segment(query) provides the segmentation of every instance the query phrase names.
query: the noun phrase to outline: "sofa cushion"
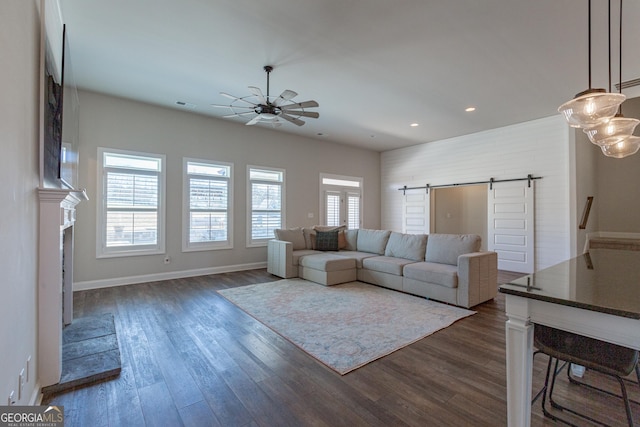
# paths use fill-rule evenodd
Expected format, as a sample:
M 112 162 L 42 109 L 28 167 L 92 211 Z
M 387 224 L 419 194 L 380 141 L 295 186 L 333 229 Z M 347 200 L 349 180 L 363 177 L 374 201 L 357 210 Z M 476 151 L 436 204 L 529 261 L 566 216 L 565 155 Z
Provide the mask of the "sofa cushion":
M 338 240 L 338 231 L 336 230 L 334 231 L 316 231 L 315 240 L 315 249 L 321 251 L 336 251 L 339 249 Z
M 274 230 L 275 239 L 284 241 L 291 242 L 294 250 L 306 249 L 306 244 L 304 236 L 303 229 L 299 227 L 298 228 L 286 229 L 278 229 Z
M 384 255 L 385 248 L 391 232 L 388 230 L 379 230 L 359 229 L 357 236 L 357 251 L 373 253 L 380 255 Z
M 388 257 L 394 257 L 407 259 L 415 261 L 424 261 L 427 242 L 427 235 L 421 234 L 417 234 L 415 235 L 392 232 L 386 246 L 384 255 Z
M 469 234 L 462 235 L 448 234 L 430 234 L 427 240 L 425 261 L 444 264 L 457 265 L 457 260 L 460 255 L 479 251 L 481 243 L 481 239 L 479 235 Z
M 353 259 L 342 257 L 332 254 L 318 254 L 303 257 L 300 262 L 303 267 L 310 268 L 321 271 L 328 272 L 339 271 L 351 269 L 355 269 L 355 262 Z
M 403 274 L 406 278 L 439 285 L 451 288 L 457 288 L 458 284 L 457 267 L 449 264 L 425 262 L 419 262 L 406 265 L 403 269 Z
M 303 230 L 304 237 L 305 241 L 306 249 L 314 249 L 315 243 L 315 230 L 311 227 L 304 227 Z
M 364 269 L 401 276 L 403 271 L 403 267 L 414 262 L 414 261 L 407 259 L 383 256 L 376 256 L 363 259 L 362 264 Z
M 313 250 L 304 249 L 302 250 L 297 250 L 292 252 L 292 263 L 294 266 L 298 266 L 300 258 L 304 257 L 308 255 L 318 254 L 322 254 L 324 252 L 321 252 Z
M 357 241 L 358 229 L 350 229 L 344 231 L 344 234 L 346 242 L 344 249 L 350 251 L 356 251 L 357 249 Z
M 377 256 L 375 254 L 367 252 L 363 252 L 346 250 L 344 251 L 340 251 L 335 254 L 342 256 L 346 258 L 354 259 L 356 262 L 356 267 L 360 269 L 364 267 L 362 263 L 364 259 Z

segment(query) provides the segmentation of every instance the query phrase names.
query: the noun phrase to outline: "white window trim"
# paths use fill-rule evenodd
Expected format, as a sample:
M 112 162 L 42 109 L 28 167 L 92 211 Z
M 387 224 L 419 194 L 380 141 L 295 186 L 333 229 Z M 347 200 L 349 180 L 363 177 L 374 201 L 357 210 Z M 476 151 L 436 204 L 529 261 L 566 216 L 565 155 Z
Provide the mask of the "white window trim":
M 266 247 L 268 241 L 274 238 L 274 236 L 261 239 L 252 239 L 252 214 L 253 210 L 252 201 L 252 182 L 250 178 L 250 173 L 251 169 L 257 169 L 278 172 L 282 173 L 283 179 L 281 185 L 281 227 L 286 228 L 286 169 L 254 165 L 247 165 L 246 173 L 247 191 L 247 201 L 246 205 L 247 209 L 246 247 Z M 273 184 L 273 181 L 260 181 L 266 183 Z
M 97 218 L 96 225 L 96 258 L 109 258 L 165 254 L 165 241 L 166 231 L 165 227 L 166 209 L 166 156 L 162 154 L 149 153 L 126 150 L 98 147 L 97 166 L 97 192 L 96 212 Z M 135 249 L 127 248 L 107 248 L 106 243 L 106 214 L 105 198 L 104 189 L 105 185 L 104 178 L 104 153 L 110 153 L 135 156 L 150 157 L 160 159 L 161 165 L 161 170 L 159 174 L 158 203 L 158 221 L 157 244 L 141 247 Z
M 341 192 L 345 194 L 359 194 L 360 200 L 359 225 L 361 227 L 363 226 L 364 186 L 364 180 L 362 177 L 358 177 L 325 173 L 320 173 L 319 184 L 319 191 L 320 201 L 319 199 L 320 214 L 319 219 L 321 224 L 326 224 L 326 213 L 325 196 L 327 191 L 334 192 Z M 345 186 L 324 184 L 324 179 L 342 180 L 349 181 L 359 182 L 359 186 Z
M 182 215 L 183 219 L 182 234 L 182 252 L 190 252 L 229 249 L 233 249 L 233 185 L 234 163 L 192 158 L 183 158 L 183 206 Z M 230 169 L 230 175 L 228 179 L 227 212 L 227 241 L 215 242 L 203 242 L 189 243 L 190 230 L 189 226 L 190 212 L 190 208 L 189 175 L 187 171 L 187 162 L 202 163 L 202 164 L 228 166 Z

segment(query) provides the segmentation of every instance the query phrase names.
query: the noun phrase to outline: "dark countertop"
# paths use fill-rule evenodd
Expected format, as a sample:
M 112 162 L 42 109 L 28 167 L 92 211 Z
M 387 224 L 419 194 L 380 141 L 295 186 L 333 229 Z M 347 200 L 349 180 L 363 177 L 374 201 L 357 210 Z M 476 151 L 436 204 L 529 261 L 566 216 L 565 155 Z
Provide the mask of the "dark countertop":
M 636 319 L 640 319 L 640 251 L 633 251 L 609 249 L 591 249 L 589 252 L 559 264 L 501 285 L 498 290 L 503 293 L 595 311 Z

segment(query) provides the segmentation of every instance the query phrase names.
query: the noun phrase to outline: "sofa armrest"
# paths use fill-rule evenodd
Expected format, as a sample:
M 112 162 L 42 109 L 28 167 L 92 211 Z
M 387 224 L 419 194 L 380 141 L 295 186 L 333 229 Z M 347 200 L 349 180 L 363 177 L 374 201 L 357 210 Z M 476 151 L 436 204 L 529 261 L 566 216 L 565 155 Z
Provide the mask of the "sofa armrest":
M 497 252 L 474 252 L 458 256 L 458 284 L 457 305 L 469 308 L 494 298 L 497 293 Z
M 272 239 L 268 241 L 267 248 L 267 271 L 272 274 L 284 278 L 290 278 L 298 276 L 297 268 L 294 268 L 293 261 L 293 245 L 291 242 L 280 240 Z

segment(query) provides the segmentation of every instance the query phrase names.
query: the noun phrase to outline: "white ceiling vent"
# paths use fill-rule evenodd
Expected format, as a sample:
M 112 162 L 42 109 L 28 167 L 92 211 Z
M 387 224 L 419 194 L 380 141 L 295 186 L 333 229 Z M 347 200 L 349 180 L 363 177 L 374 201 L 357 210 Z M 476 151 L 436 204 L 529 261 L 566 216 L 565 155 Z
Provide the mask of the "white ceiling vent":
M 177 105 L 184 108 L 193 109 L 196 107 L 196 104 L 194 104 L 182 101 L 176 101 L 176 105 Z
M 632 87 L 634 87 L 640 85 L 640 78 L 624 81 L 621 84 L 619 83 L 615 85 L 616 88 L 619 92 L 621 86 L 622 89 L 626 89 Z

